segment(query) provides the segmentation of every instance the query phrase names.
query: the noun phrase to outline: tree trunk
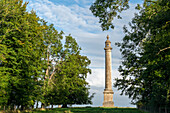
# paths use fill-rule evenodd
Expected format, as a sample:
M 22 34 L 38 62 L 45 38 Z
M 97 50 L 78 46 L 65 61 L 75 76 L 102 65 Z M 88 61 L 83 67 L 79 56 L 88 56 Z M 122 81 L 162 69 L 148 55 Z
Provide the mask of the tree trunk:
M 52 103 L 51 108 L 53 111 L 53 105 Z
M 21 106 L 21 111 L 25 110 L 24 109 L 24 106 L 22 104 Z
M 61 105 L 58 105 L 58 108 L 61 108 Z
M 34 108 L 34 105 L 31 105 L 31 110 L 35 109 Z
M 19 104 L 17 107 L 18 111 L 20 108 Z
M 43 109 L 45 109 L 45 104 L 43 102 L 41 105 L 42 110 Z
M 4 105 L 4 107 L 3 111 L 4 109 L 4 113 L 6 109 Z
M 167 107 L 165 107 L 165 113 L 167 113 Z
M 38 109 L 38 100 L 36 104 L 36 109 Z
M 16 105 L 14 105 L 14 112 L 16 112 Z
M 67 108 L 67 104 L 63 104 L 62 107 L 63 108 Z

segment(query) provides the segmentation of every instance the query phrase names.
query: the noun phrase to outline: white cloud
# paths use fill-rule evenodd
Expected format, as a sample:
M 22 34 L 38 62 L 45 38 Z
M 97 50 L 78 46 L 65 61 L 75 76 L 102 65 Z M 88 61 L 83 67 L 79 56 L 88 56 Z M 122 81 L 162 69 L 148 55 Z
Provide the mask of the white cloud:
M 90 86 L 103 87 L 104 87 L 105 83 L 105 69 L 92 69 L 92 74 L 90 74 L 87 76 L 87 80 Z M 113 83 L 115 78 L 120 78 L 119 73 L 117 70 L 112 70 L 112 83 Z
M 79 3 L 79 0 L 73 0 L 78 3 Z
M 71 33 L 77 31 L 82 31 L 82 29 L 87 32 L 89 31 L 93 31 L 97 29 L 100 29 L 99 26 L 97 19 L 98 18 L 93 17 L 90 11 L 88 6 L 84 7 L 84 8 L 77 5 L 66 6 L 64 5 L 57 5 L 52 2 L 50 2 L 47 0 L 37 0 L 35 1 L 30 1 L 29 8 L 34 8 L 39 16 L 43 18 L 49 22 L 49 23 L 53 23 L 56 27 L 58 27 L 62 29 L 66 32 Z
M 96 0 L 74 0 L 77 4 L 81 4 L 86 5 L 87 4 L 91 4 Z
M 105 70 L 103 69 L 92 69 L 92 72 L 93 74 L 87 76 L 87 80 L 90 86 L 103 87 L 104 87 L 105 82 L 104 84 L 105 78 Z

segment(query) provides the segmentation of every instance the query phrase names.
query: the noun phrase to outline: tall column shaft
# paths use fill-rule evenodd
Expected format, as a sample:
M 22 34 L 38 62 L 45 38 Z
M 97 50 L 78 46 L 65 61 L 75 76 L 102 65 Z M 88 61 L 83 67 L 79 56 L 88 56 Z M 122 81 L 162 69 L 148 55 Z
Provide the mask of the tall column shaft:
M 109 49 L 105 50 L 105 90 L 108 90 L 106 89 L 111 90 L 112 90 L 112 84 L 111 79 L 112 81 L 111 77 L 112 71 L 111 58 L 111 50 L 107 50 Z
M 104 47 L 105 53 L 105 88 L 103 94 L 104 94 L 104 98 L 103 107 L 114 107 L 113 97 L 112 82 L 112 77 L 111 79 L 112 73 L 112 67 L 111 63 L 112 65 L 111 58 L 111 49 L 112 51 L 111 43 L 108 36 L 107 35 L 107 39 L 105 43 L 105 49 Z

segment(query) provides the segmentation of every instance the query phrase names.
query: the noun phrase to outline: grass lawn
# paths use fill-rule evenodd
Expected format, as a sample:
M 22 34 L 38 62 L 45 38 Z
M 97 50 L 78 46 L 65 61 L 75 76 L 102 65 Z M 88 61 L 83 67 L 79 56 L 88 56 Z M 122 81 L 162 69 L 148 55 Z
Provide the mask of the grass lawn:
M 101 108 L 97 107 L 87 108 L 83 107 L 85 108 L 56 108 L 53 110 L 36 111 L 30 112 L 31 113 L 147 113 L 149 112 L 144 112 L 139 110 L 135 108 Z

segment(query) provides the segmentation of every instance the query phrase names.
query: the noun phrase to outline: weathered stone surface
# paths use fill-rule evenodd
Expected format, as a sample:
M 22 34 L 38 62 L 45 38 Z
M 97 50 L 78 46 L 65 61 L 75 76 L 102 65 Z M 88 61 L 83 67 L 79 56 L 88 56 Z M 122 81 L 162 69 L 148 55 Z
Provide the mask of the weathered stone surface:
M 114 92 L 113 94 L 112 85 L 112 77 L 111 79 L 112 72 L 111 57 L 111 49 L 112 51 L 111 43 L 109 39 L 109 36 L 107 36 L 107 39 L 105 43 L 105 49 L 104 47 L 105 53 L 105 88 L 103 94 L 104 94 L 104 98 L 103 107 L 114 107 L 113 96 Z

